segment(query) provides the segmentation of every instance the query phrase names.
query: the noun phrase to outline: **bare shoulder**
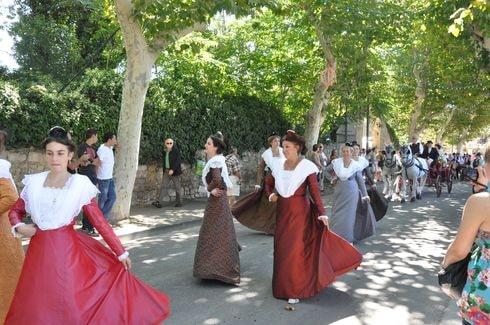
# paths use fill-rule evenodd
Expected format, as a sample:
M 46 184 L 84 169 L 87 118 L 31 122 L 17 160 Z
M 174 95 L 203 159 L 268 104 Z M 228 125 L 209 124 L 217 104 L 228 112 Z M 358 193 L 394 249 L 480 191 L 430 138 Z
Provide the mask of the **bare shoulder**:
M 490 193 L 488 192 L 480 192 L 482 193 L 477 193 L 469 197 L 466 204 L 467 206 L 470 205 L 475 209 L 479 211 L 485 211 L 490 214 Z
M 490 204 L 490 192 L 480 192 L 482 193 L 477 193 L 472 195 L 468 200 L 469 203 L 471 201 L 475 203 L 472 204 L 480 204 L 484 205 L 486 204 Z

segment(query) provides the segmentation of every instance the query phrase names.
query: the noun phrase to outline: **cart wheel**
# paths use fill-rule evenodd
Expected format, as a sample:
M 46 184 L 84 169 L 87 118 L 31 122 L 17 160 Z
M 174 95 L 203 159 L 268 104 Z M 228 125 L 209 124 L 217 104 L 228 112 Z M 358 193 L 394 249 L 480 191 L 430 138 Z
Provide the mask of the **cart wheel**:
M 441 181 L 441 177 L 442 176 L 438 175 L 435 181 L 436 194 L 438 198 L 439 196 L 440 198 L 442 191 Z

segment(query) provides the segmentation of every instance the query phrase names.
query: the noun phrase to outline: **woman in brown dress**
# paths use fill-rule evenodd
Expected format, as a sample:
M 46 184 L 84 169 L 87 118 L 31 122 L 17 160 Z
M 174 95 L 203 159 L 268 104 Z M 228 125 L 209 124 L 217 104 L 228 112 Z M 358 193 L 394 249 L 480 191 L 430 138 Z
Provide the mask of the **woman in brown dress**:
M 257 171 L 257 181 L 255 187 L 255 191 L 238 200 L 232 208 L 232 214 L 241 224 L 251 229 L 267 233 L 273 235 L 275 231 L 276 221 L 276 205 L 268 202 L 268 198 L 265 193 L 264 180 L 265 175 L 270 172 L 270 169 L 276 160 L 284 159 L 283 149 L 280 146 L 280 137 L 276 134 L 272 134 L 267 140 L 269 147 L 261 156 Z
M 3 324 L 15 291 L 18 279 L 21 271 L 24 258 L 24 253 L 22 249 L 20 238 L 15 238 L 11 232 L 11 226 L 8 217 L 8 212 L 18 198 L 18 194 L 13 181 L 10 171 L 11 164 L 6 160 L 0 158 L 0 324 Z M 4 140 L 7 134 L 0 130 L 0 157 L 3 157 Z
M 224 156 L 222 154 L 227 147 L 222 134 L 219 132 L 209 137 L 205 145 L 205 150 L 208 160 L 203 170 L 203 182 L 208 192 L 208 200 L 204 215 L 203 222 L 200 230 L 196 248 L 193 272 L 194 277 L 205 279 L 211 279 L 237 285 L 240 281 L 240 271 L 239 248 L 233 223 L 233 219 L 227 199 L 226 194 L 226 189 L 231 186 L 231 182 L 229 178 Z

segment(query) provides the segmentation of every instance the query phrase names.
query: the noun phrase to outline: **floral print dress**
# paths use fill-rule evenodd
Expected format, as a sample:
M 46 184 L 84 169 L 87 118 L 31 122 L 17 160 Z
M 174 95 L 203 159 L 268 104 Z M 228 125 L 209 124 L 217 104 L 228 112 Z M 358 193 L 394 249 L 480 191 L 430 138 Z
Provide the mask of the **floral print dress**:
M 490 324 L 490 237 L 490 233 L 485 231 L 479 230 L 474 243 L 475 243 L 471 258 L 468 267 L 468 278 L 462 293 L 462 296 L 457 305 L 461 308 L 460 315 L 464 320 L 470 324 L 477 325 L 485 325 Z

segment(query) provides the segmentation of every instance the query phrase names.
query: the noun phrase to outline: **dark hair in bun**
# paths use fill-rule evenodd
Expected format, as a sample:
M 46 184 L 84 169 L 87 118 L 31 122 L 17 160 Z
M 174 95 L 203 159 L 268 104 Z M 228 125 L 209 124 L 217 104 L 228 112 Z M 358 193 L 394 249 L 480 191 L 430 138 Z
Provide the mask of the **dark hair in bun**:
M 69 152 L 73 152 L 75 151 L 75 147 L 71 140 L 68 137 L 68 132 L 63 128 L 59 126 L 56 126 L 51 128 L 48 132 L 48 137 L 43 140 L 42 144 L 42 148 L 45 150 L 48 144 L 52 142 L 56 142 L 64 145 L 67 146 Z
M 282 139 L 282 141 L 285 141 L 292 142 L 298 145 L 299 147 L 298 153 L 305 155 L 307 151 L 307 149 L 305 145 L 305 140 L 303 136 L 296 134 L 296 132 L 292 130 L 288 130 L 286 134 Z
M 223 135 L 220 131 L 219 131 L 214 134 L 210 136 L 214 146 L 217 147 L 217 154 L 221 154 L 225 151 L 226 151 L 228 146 Z

